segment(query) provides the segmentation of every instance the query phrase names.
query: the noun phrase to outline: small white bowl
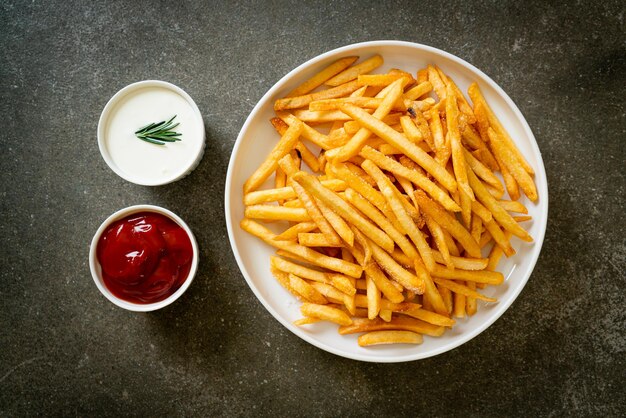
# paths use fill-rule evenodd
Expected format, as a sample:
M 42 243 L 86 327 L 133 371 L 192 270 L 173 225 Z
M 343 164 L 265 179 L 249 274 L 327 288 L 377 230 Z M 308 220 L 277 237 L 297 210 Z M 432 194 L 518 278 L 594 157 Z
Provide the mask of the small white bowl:
M 147 80 L 130 84 L 119 91 L 107 102 L 99 119 L 97 136 L 100 152 L 107 165 L 118 175 L 128 181 L 139 185 L 154 186 L 166 184 L 182 179 L 193 171 L 202 159 L 205 147 L 205 131 L 202 116 L 194 100 L 182 89 L 170 83 L 157 80 Z M 177 114 L 175 121 L 181 124 L 174 130 L 183 134 L 180 141 L 161 146 L 144 142 L 134 136 L 135 130 L 146 124 L 168 119 Z
M 147 312 L 157 310 L 169 305 L 179 298 L 187 290 L 196 275 L 199 258 L 199 254 L 197 242 L 191 230 L 185 222 L 178 216 L 172 212 L 162 207 L 151 205 L 135 205 L 119 210 L 108 217 L 101 225 L 96 232 L 91 243 L 89 255 L 89 263 L 92 276 L 97 287 L 106 298 L 119 307 L 132 311 L 141 312 Z M 106 286 L 101 275 L 102 269 L 97 257 L 97 245 L 102 234 L 112 223 L 138 212 L 154 212 L 165 216 L 177 223 L 186 232 L 190 239 L 192 247 L 193 253 L 191 268 L 187 277 L 179 289 L 167 298 L 158 302 L 143 304 L 130 302 L 119 298 L 112 293 Z

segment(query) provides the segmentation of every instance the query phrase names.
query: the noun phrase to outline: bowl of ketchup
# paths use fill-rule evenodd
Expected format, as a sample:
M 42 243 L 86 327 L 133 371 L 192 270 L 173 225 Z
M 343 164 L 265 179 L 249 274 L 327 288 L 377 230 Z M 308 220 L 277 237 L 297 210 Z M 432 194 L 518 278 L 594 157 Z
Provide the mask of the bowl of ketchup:
M 118 306 L 128 310 L 144 312 L 156 310 L 165 307 L 180 297 L 190 285 L 197 271 L 198 259 L 197 243 L 190 229 L 182 219 L 169 210 L 154 205 L 136 205 L 117 211 L 106 219 L 97 231 L 92 241 L 89 257 L 91 273 L 96 285 L 106 298 Z

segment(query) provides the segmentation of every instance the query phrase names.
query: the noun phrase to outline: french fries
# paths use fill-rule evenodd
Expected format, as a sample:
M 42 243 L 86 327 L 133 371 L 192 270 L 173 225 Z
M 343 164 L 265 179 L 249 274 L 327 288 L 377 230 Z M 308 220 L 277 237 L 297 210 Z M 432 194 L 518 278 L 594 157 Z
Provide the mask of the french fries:
M 358 344 L 363 347 L 366 346 L 384 344 L 397 344 L 401 343 L 408 344 L 421 344 L 423 340 L 422 335 L 411 331 L 374 331 L 361 335 L 358 339 Z
M 330 63 L 273 104 L 277 115 L 270 120 L 280 138 L 243 186 L 244 217 L 239 226 L 278 250 L 270 259 L 270 271 L 282 287 L 303 302 L 300 309 L 303 317 L 293 322 L 298 326 L 316 327 L 317 322 L 329 321 L 339 325 L 339 334 L 361 334 L 356 341 L 363 347 L 381 344 L 421 344 L 424 336 L 438 337 L 460 320 L 475 314 L 480 305 L 498 301 L 478 290 L 503 283 L 504 275 L 496 269 L 501 257 L 515 254 L 512 238 L 533 241 L 521 222 L 531 220 L 526 206 L 518 200 L 522 191 L 532 203 L 541 198 L 533 179 L 534 172 L 474 82 L 469 89 L 470 102 L 453 80 L 438 67 L 430 65 L 414 74 L 396 68 L 384 73 L 371 73 L 385 63 L 378 54 L 359 62 L 359 57 L 345 57 Z M 285 222 L 282 232 L 276 234 L 258 222 Z M 261 186 L 274 175 L 273 187 L 263 190 Z

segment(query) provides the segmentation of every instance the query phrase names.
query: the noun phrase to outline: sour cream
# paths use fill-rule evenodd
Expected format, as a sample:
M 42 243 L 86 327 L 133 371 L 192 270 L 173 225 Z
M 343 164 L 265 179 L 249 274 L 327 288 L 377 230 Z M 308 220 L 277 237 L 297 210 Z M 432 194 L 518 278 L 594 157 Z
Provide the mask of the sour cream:
M 202 117 L 193 99 L 181 89 L 172 84 L 161 81 L 150 80 L 132 84 L 119 91 L 107 104 L 101 116 L 98 128 L 98 138 L 100 150 L 109 167 L 121 177 L 136 184 L 147 185 L 159 185 L 169 183 L 184 177 L 196 167 L 203 155 L 205 135 Z M 145 142 L 135 136 L 135 131 L 150 123 L 168 120 L 175 115 L 179 124 L 174 130 L 182 134 L 179 141 L 158 145 Z

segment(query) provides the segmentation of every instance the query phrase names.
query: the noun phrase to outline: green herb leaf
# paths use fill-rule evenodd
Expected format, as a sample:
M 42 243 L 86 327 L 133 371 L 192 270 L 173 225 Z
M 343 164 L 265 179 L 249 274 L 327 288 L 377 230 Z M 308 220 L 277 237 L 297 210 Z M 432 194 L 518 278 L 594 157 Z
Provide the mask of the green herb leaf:
M 174 115 L 171 119 L 155 123 L 151 123 L 142 127 L 135 132 L 136 137 L 147 142 L 158 145 L 165 145 L 165 142 L 174 142 L 179 141 L 183 138 L 178 138 L 183 134 L 172 131 L 180 124 L 178 123 L 172 123 L 177 115 Z

